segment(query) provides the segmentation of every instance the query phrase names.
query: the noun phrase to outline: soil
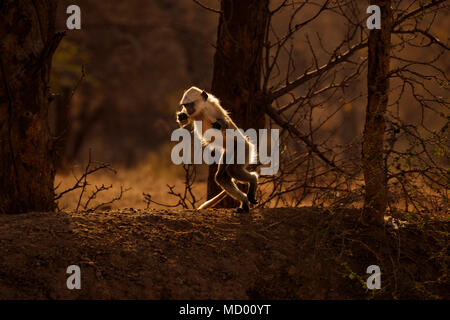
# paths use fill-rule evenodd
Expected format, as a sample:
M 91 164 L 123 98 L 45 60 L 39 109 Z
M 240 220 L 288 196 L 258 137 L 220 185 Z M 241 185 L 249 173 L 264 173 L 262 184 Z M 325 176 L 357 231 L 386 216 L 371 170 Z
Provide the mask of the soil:
M 248 214 L 235 214 L 231 210 L 219 209 L 199 211 L 178 210 L 136 210 L 132 209 L 76 213 L 72 212 L 40 213 L 0 216 L 0 299 L 446 299 L 450 298 L 448 266 L 449 260 L 449 219 L 422 220 L 418 223 L 403 224 L 398 228 L 388 224 L 383 227 L 361 228 L 357 222 L 359 211 L 346 209 L 331 211 L 304 207 L 294 208 L 260 209 Z M 366 268 L 371 265 L 379 265 L 382 273 L 380 290 L 369 290 L 366 286 Z M 81 269 L 81 290 L 69 290 L 66 285 L 68 265 L 78 265 Z

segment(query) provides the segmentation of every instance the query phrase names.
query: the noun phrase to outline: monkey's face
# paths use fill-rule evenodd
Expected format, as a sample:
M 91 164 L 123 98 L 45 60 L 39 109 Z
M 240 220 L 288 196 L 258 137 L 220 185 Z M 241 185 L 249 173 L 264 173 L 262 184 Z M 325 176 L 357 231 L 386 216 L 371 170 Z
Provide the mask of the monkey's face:
M 189 115 L 183 106 L 183 110 L 177 113 L 177 121 L 180 127 L 182 128 L 189 124 L 191 121 L 191 119 Z
M 194 101 L 195 102 L 186 103 L 182 104 L 182 109 L 181 111 L 177 113 L 177 122 L 179 123 L 180 127 L 184 127 L 189 124 L 192 120 L 192 116 L 195 116 L 197 113 L 196 102 Z
M 199 89 L 195 87 L 192 87 L 185 92 L 180 102 L 182 109 L 181 111 L 177 113 L 177 122 L 179 123 L 180 127 L 184 127 L 190 123 L 198 114 L 200 114 L 205 101 L 209 98 L 206 92 Z
M 193 115 L 196 113 L 197 113 L 197 105 L 196 101 L 192 101 L 192 102 L 182 104 L 183 109 L 187 114 L 192 116 Z

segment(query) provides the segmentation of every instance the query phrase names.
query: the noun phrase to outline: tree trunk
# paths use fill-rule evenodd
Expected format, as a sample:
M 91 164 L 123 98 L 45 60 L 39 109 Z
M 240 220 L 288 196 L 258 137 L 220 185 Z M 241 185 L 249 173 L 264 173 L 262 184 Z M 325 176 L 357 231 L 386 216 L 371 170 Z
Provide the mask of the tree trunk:
M 56 0 L 5 0 L 0 2 L 0 160 L 0 213 L 20 213 L 34 211 L 54 211 L 54 168 L 51 151 L 51 138 L 48 121 L 48 85 L 52 55 L 62 37 L 61 33 L 55 35 Z
M 63 87 L 60 94 L 56 97 L 53 110 L 54 112 L 53 126 L 55 139 L 53 146 L 54 163 L 56 171 L 63 171 L 68 169 L 69 165 L 67 154 L 68 144 L 68 140 L 72 130 L 72 123 L 70 115 L 70 101 L 72 94 L 72 89 L 68 87 Z
M 365 193 L 364 208 L 361 221 L 365 224 L 382 224 L 384 221 L 384 214 L 386 209 L 388 192 L 387 187 L 387 177 L 383 159 L 384 158 L 383 149 L 385 129 L 386 125 L 384 116 L 387 108 L 388 100 L 389 81 L 388 77 L 390 61 L 390 51 L 392 22 L 391 1 L 376 0 L 371 3 L 380 6 L 381 10 L 381 30 L 371 30 L 369 35 L 368 52 L 368 99 L 362 149 L 362 162 L 365 184 Z
M 219 21 L 216 52 L 214 58 L 214 71 L 211 92 L 221 100 L 222 104 L 230 113 L 232 118 L 240 128 L 246 129 L 251 128 L 257 129 L 265 126 L 264 108 L 255 102 L 257 96 L 261 89 L 262 67 L 262 56 L 266 30 L 269 14 L 269 0 L 221 0 L 221 13 Z M 214 178 L 217 166 L 213 165 L 209 167 L 207 194 L 208 200 L 221 191 L 220 187 L 215 183 Z M 227 207 L 232 207 L 238 204 L 228 197 L 221 205 Z

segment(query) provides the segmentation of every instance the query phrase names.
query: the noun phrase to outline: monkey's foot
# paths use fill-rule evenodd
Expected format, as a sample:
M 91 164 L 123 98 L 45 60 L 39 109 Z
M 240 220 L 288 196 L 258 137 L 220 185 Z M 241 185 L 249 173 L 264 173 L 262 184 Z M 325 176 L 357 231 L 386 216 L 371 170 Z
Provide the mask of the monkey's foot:
M 249 208 L 248 204 L 244 203 L 240 206 L 242 207 L 238 207 L 236 211 L 238 213 L 247 213 L 249 212 Z
M 250 194 L 250 192 L 247 196 L 249 202 L 252 204 L 256 205 L 258 203 L 255 197 L 255 194 Z

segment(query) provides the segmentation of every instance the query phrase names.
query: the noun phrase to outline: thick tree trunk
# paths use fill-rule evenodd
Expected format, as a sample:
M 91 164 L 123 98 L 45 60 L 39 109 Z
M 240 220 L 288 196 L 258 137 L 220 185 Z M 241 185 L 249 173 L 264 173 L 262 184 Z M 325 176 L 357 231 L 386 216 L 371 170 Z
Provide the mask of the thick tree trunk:
M 54 209 L 54 169 L 51 153 L 51 140 L 48 121 L 48 83 L 52 56 L 62 36 L 55 34 L 56 1 L 50 0 L 5 0 L 0 2 L 0 160 L 0 213 L 18 213 L 34 211 L 49 211 Z
M 263 107 L 254 102 L 261 89 L 262 67 L 262 55 L 266 29 L 269 13 L 269 0 L 221 0 L 221 14 L 218 28 L 217 47 L 214 59 L 214 71 L 211 92 L 220 99 L 224 107 L 230 112 L 233 119 L 239 127 L 245 129 L 252 128 L 256 129 L 265 127 L 265 120 Z M 207 193 L 208 199 L 218 194 L 221 190 L 215 183 L 214 178 L 217 166 L 213 165 L 209 169 Z M 228 198 L 222 202 L 222 206 L 229 207 L 237 205 L 232 200 Z
M 382 224 L 384 221 L 384 214 L 386 209 L 388 196 L 386 168 L 384 167 L 383 154 L 384 135 L 386 126 L 384 117 L 388 102 L 389 81 L 388 77 L 390 61 L 390 51 L 392 22 L 391 1 L 376 0 L 371 3 L 380 6 L 381 10 L 381 30 L 370 30 L 368 49 L 368 99 L 362 149 L 362 161 L 365 184 L 365 195 L 364 208 L 361 221 L 365 224 Z
M 53 110 L 54 112 L 53 127 L 55 139 L 53 147 L 53 151 L 55 168 L 58 172 L 68 168 L 68 161 L 67 152 L 68 140 L 72 130 L 72 123 L 70 115 L 70 100 L 72 93 L 71 87 L 62 87 L 61 94 L 56 97 Z

